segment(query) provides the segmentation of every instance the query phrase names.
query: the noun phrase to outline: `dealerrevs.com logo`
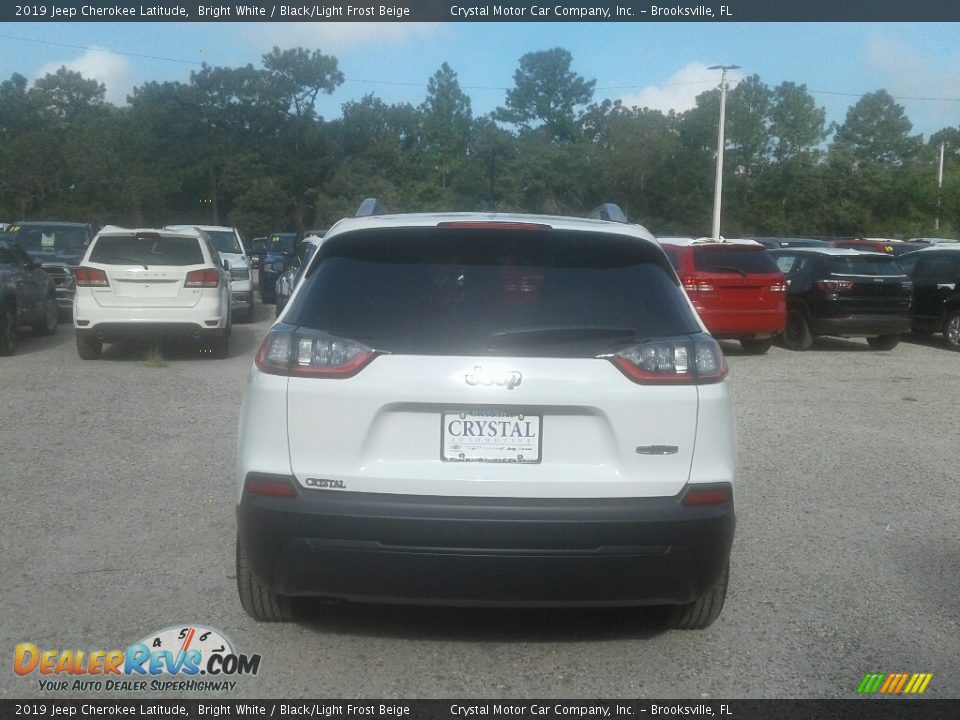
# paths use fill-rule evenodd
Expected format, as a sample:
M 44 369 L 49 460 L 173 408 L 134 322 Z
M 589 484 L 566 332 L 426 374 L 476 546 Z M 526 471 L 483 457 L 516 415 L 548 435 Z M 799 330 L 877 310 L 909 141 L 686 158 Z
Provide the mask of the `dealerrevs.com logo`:
M 170 627 L 148 635 L 125 650 L 103 650 L 43 649 L 30 642 L 17 644 L 14 653 L 14 673 L 24 677 L 36 677 L 40 691 L 111 691 L 120 692 L 143 691 L 232 691 L 237 685 L 236 677 L 255 675 L 259 672 L 261 660 L 260 654 L 239 654 L 226 636 L 214 629 L 193 623 Z

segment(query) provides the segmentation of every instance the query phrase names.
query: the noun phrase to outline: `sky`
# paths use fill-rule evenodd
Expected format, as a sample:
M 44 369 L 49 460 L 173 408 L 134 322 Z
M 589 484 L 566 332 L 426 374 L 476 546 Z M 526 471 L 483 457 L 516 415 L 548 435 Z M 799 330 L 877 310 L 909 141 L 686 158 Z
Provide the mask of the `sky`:
M 719 84 L 719 72 L 706 69 L 715 64 L 738 64 L 731 79 L 756 74 L 771 87 L 785 81 L 805 84 L 830 121 L 841 123 L 859 95 L 885 88 L 904 106 L 916 132 L 927 136 L 945 127 L 960 127 L 960 23 L 303 23 L 101 23 L 0 23 L 0 80 L 18 72 L 32 81 L 64 65 L 106 84 L 108 101 L 121 106 L 133 88 L 148 81 L 186 81 L 202 62 L 216 66 L 260 65 L 262 55 L 275 46 L 312 48 L 335 57 L 347 80 L 331 95 L 319 98 L 317 111 L 328 120 L 340 116 L 342 104 L 372 93 L 386 102 L 423 103 L 428 79 L 445 61 L 455 70 L 477 116 L 503 105 L 521 55 L 560 46 L 572 52 L 574 72 L 596 81 L 595 100 L 620 99 L 627 104 L 681 112 L 693 106 L 696 95 Z

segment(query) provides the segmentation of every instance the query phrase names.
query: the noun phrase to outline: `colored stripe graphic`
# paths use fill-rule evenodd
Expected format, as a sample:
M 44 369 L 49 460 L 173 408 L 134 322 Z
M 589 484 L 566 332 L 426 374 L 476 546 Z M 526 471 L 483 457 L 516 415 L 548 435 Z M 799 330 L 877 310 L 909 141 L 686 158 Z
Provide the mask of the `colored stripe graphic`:
M 899 694 L 923 694 L 933 677 L 933 673 L 866 673 L 857 688 L 857 694 L 873 694 L 877 693 L 890 695 Z

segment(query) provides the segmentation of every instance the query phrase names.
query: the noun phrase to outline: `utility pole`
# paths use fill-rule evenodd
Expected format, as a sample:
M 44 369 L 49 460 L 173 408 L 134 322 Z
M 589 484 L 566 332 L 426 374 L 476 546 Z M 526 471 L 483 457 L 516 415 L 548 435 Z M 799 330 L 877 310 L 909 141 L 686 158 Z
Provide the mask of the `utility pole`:
M 728 70 L 740 69 L 739 65 L 717 65 L 707 68 L 711 70 L 722 70 L 720 88 L 721 92 L 719 124 L 718 129 L 717 157 L 712 231 L 711 238 L 720 238 L 720 222 L 722 187 L 722 177 L 725 137 L 724 133 L 725 127 L 725 105 L 727 88 L 726 75 Z

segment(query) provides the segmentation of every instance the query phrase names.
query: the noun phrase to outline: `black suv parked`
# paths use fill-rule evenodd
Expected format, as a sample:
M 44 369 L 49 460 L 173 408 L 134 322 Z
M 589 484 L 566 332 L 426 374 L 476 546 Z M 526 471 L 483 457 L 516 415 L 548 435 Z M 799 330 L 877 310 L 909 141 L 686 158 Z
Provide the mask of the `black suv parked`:
M 35 332 L 50 334 L 56 330 L 58 323 L 58 313 L 53 280 L 26 253 L 21 247 L 6 237 L 0 237 L 0 355 L 6 356 L 14 354 L 19 329 L 32 324 Z
M 87 246 L 94 236 L 92 225 L 86 223 L 39 221 L 21 221 L 13 224 L 7 231 L 10 237 L 38 263 L 52 278 L 56 286 L 57 303 L 63 316 L 69 316 L 72 312 L 73 302 L 76 290 L 73 278 L 73 273 L 79 265 Z
M 891 255 L 833 248 L 798 248 L 769 251 L 786 277 L 788 288 L 787 324 L 782 337 L 785 347 L 794 350 L 808 350 L 815 336 L 865 337 L 872 348 L 888 351 L 898 344 L 902 333 L 909 331 L 911 324 L 912 283 Z
M 914 299 L 912 332 L 918 335 L 929 335 L 933 333 L 943 333 L 947 347 L 960 352 L 960 247 L 933 246 L 929 249 L 922 250 L 903 256 L 901 261 L 914 282 Z

